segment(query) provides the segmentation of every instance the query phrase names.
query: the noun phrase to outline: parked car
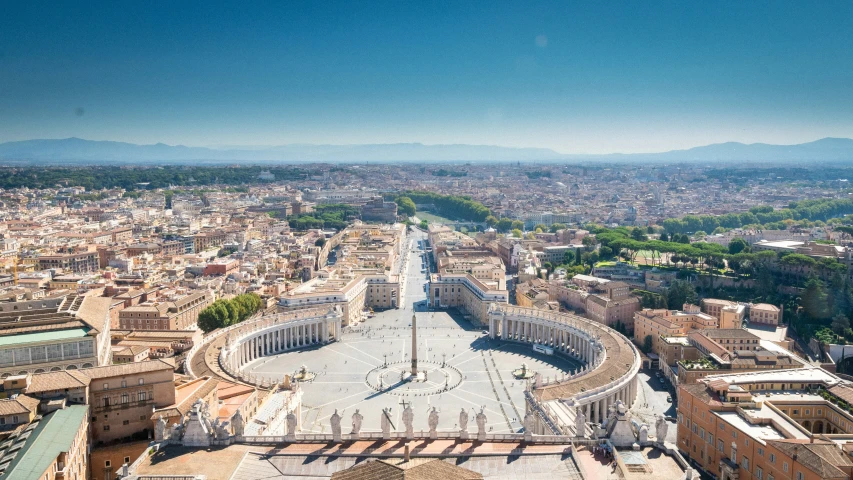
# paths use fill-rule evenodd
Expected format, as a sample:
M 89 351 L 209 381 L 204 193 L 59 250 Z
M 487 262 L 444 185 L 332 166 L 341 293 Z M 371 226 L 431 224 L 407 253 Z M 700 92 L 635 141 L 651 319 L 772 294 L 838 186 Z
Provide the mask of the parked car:
M 672 403 L 672 399 L 671 396 L 668 395 L 666 399 L 666 400 L 668 403 Z

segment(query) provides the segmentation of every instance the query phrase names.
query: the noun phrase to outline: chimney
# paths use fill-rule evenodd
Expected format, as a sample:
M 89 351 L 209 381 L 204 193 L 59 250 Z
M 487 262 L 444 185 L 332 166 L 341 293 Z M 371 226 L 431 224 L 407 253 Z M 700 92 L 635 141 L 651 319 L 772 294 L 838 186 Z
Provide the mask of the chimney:
M 404 454 L 404 458 L 406 462 L 409 462 L 411 460 L 410 455 L 410 447 L 407 443 L 405 446 Z
M 792 456 L 792 460 L 795 461 L 797 460 L 798 456 L 799 445 L 794 447 L 794 452 Z

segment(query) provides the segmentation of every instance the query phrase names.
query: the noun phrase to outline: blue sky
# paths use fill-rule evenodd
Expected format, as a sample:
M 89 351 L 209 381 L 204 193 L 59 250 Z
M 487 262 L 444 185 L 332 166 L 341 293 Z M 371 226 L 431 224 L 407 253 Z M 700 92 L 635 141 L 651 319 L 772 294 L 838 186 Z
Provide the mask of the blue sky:
M 551 148 L 564 153 L 595 153 L 660 151 L 726 141 L 796 143 L 828 136 L 853 137 L 853 2 L 663 1 L 633 2 L 305 2 L 290 1 L 269 3 L 111 2 L 6 3 L 0 19 L 0 141 L 77 136 L 88 139 L 209 146 L 302 143 L 462 143 Z

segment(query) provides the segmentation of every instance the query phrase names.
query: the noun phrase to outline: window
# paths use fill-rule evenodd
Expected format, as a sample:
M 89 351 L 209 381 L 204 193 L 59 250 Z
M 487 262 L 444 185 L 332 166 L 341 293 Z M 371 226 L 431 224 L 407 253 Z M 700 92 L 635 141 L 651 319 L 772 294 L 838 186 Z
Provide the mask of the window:
M 763 448 L 760 448 L 760 446 L 757 450 L 759 456 L 764 456 L 764 452 Z
M 122 394 L 121 397 L 121 403 L 124 404 L 128 403 L 129 401 L 129 396 L 126 394 Z
M 763 480 L 763 472 L 761 468 L 757 466 L 756 471 L 756 479 L 759 480 Z
M 125 380 L 122 380 L 121 382 L 121 386 L 122 388 L 126 388 L 127 385 Z
M 110 460 L 106 460 L 105 462 L 105 466 L 106 468 L 110 468 L 111 466 L 111 462 Z
M 783 462 L 783 472 L 788 472 L 788 464 L 787 462 Z
M 104 425 L 103 429 L 104 431 L 108 431 L 110 430 L 109 425 Z
M 104 383 L 103 386 L 103 390 L 107 390 L 109 389 L 109 385 L 108 383 Z
M 799 410 L 797 409 L 793 409 L 792 411 L 792 415 L 799 415 Z
M 722 453 L 724 452 L 724 443 L 722 440 L 718 439 L 718 451 Z
M 129 425 L 129 420 L 124 420 L 123 423 L 123 425 Z
M 146 420 L 146 416 L 142 415 L 141 417 L 140 415 L 140 421 L 142 421 Z
M 744 456 L 742 461 L 742 465 L 744 469 L 749 470 L 749 460 L 748 458 Z
M 18 424 L 19 422 L 19 417 L 16 415 L 12 417 L 13 424 Z
M 141 402 L 146 401 L 147 397 L 147 396 L 146 392 L 139 392 L 138 395 L 138 401 Z
M 796 474 L 796 479 L 799 480 L 804 480 L 804 475 L 803 473 L 798 471 Z
M 130 462 L 130 457 L 124 457 L 124 463 L 125 463 L 129 464 Z
M 776 458 L 774 453 L 772 453 L 769 455 L 769 459 L 770 463 L 775 463 Z

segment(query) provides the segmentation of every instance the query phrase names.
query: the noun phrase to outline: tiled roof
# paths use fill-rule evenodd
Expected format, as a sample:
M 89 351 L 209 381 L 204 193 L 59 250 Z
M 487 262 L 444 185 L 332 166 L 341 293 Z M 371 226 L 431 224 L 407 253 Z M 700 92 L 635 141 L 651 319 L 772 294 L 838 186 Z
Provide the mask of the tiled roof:
M 70 370 L 66 371 L 62 371 L 33 374 L 30 383 L 26 388 L 26 392 L 32 394 L 50 391 L 80 388 L 88 386 L 90 382 L 90 378 L 81 372 L 81 370 Z
M 19 395 L 14 398 L 9 398 L 0 400 L 0 415 L 4 416 L 11 415 L 21 415 L 35 412 L 40 402 L 38 399 L 24 395 Z
M 92 379 L 98 379 L 149 372 L 161 370 L 175 370 L 174 359 L 158 359 L 154 360 L 117 365 L 104 366 L 78 370 Z
M 839 478 L 847 478 L 845 471 L 849 471 L 853 466 L 853 462 L 832 442 L 815 441 L 815 443 L 802 443 L 790 440 L 770 440 L 766 442 L 789 456 L 797 455 L 796 461 L 816 473 L 822 479 Z

